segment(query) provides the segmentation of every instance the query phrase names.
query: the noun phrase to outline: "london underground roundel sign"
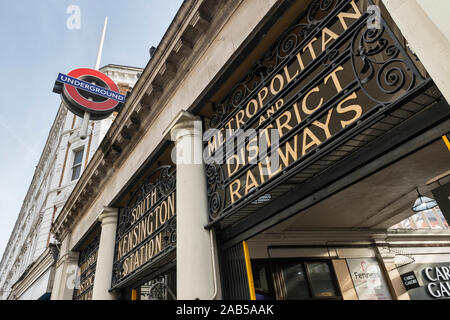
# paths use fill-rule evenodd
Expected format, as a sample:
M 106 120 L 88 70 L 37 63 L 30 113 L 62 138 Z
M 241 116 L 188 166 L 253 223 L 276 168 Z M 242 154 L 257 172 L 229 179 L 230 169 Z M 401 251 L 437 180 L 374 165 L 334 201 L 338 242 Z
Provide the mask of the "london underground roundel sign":
M 80 68 L 72 71 L 67 74 L 59 74 L 54 87 L 53 91 L 60 94 L 67 107 L 75 114 L 82 117 L 85 112 L 89 112 L 91 120 L 100 120 L 106 118 L 121 104 L 125 102 L 125 96 L 120 94 L 118 86 L 109 77 L 97 70 L 85 68 Z

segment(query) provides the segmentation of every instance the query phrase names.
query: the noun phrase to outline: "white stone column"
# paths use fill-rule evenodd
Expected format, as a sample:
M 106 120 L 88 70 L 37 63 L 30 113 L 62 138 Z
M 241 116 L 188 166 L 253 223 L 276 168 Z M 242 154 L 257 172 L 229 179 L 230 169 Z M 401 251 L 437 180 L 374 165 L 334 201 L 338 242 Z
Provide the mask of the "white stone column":
M 116 233 L 118 214 L 118 210 L 114 208 L 105 207 L 99 216 L 99 220 L 101 223 L 101 232 L 95 274 L 92 300 L 116 300 L 116 295 L 109 291 L 111 287 L 112 274 Z
M 176 164 L 176 203 L 177 225 L 177 299 L 184 300 L 203 299 L 201 300 L 212 299 L 216 296 L 217 287 L 214 280 L 210 232 L 204 228 L 208 221 L 207 191 L 205 170 L 203 162 L 202 131 L 202 124 L 199 118 L 183 110 L 169 127 L 171 139 L 175 142 Z
M 69 247 L 70 239 L 70 232 L 63 240 L 61 244 L 59 256 L 56 266 L 55 277 L 51 296 L 51 300 L 73 300 L 73 293 L 77 282 L 79 253 L 77 252 L 70 251 Z
M 416 54 L 446 99 L 450 102 L 450 43 L 446 35 L 441 30 L 448 30 L 450 26 L 447 18 L 447 14 L 440 14 L 428 15 L 434 12 L 447 13 L 450 8 L 450 1 L 410 0 L 382 0 L 387 9 L 412 49 Z

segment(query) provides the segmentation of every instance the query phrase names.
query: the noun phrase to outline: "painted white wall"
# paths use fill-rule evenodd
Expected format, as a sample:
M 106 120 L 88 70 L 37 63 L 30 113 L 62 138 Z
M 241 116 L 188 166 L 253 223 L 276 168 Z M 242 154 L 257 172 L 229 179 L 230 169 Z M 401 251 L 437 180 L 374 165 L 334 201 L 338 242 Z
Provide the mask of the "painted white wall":
M 408 42 L 413 51 L 415 52 L 442 93 L 448 102 L 450 100 L 450 44 L 449 37 L 450 24 L 447 14 L 450 8 L 450 1 L 446 0 L 382 0 L 393 19 Z
M 446 37 L 449 42 L 450 40 L 450 20 L 448 14 L 450 11 L 450 1 L 446 0 L 416 0 L 423 10 L 427 15 L 435 24 L 442 34 Z

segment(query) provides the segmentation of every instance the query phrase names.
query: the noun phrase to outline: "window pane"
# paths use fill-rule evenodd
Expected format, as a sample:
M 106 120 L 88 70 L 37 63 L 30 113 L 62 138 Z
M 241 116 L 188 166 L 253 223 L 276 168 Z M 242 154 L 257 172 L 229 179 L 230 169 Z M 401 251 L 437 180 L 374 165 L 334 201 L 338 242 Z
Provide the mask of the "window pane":
M 413 218 L 415 223 L 418 229 L 421 229 L 428 228 L 428 226 L 421 213 L 418 213 L 413 216 Z
M 252 263 L 252 270 L 254 282 L 256 297 L 257 300 L 263 300 L 274 299 L 270 291 L 269 284 L 268 285 L 267 275 L 265 267 L 265 265 L 260 263 Z
M 79 178 L 80 177 L 81 169 L 81 165 L 77 166 L 72 169 L 72 181 L 73 181 Z
M 304 269 L 302 264 L 281 264 L 280 267 L 282 276 L 285 284 L 286 290 L 286 299 L 290 300 L 301 299 L 306 299 L 310 298 L 308 286 Z
M 321 262 L 317 262 L 315 263 L 307 263 L 308 271 L 310 276 L 312 287 L 313 294 L 317 297 L 338 296 L 332 277 L 331 272 L 327 263 Z
M 80 151 L 75 152 L 74 159 L 74 163 L 72 164 L 76 165 L 81 163 L 82 162 L 82 158 L 83 156 L 84 150 L 80 150 Z
M 402 221 L 401 224 L 401 228 L 406 229 L 410 229 L 411 227 L 411 225 L 409 219 L 406 219 Z
M 432 229 L 442 229 L 442 227 L 439 222 L 436 215 L 434 214 L 433 210 L 426 210 L 425 213 L 427 217 L 429 222 Z

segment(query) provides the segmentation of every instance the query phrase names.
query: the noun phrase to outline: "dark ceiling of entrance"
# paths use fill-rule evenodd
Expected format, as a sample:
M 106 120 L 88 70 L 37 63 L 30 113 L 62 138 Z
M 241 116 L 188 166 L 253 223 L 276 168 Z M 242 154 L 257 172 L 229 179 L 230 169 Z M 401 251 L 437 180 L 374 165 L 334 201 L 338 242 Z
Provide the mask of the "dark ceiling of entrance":
M 450 152 L 445 146 L 442 140 L 439 140 L 347 188 L 331 196 L 317 204 L 301 212 L 289 219 L 266 231 L 270 233 L 288 231 L 297 231 L 311 229 L 331 228 L 360 229 L 368 228 L 375 229 L 386 229 L 393 225 L 414 214 L 411 208 L 418 195 L 415 189 L 417 186 L 422 194 L 432 197 L 431 190 L 439 186 L 436 182 L 427 186 L 426 182 L 450 170 Z M 450 180 L 450 175 L 438 181 L 442 184 Z

